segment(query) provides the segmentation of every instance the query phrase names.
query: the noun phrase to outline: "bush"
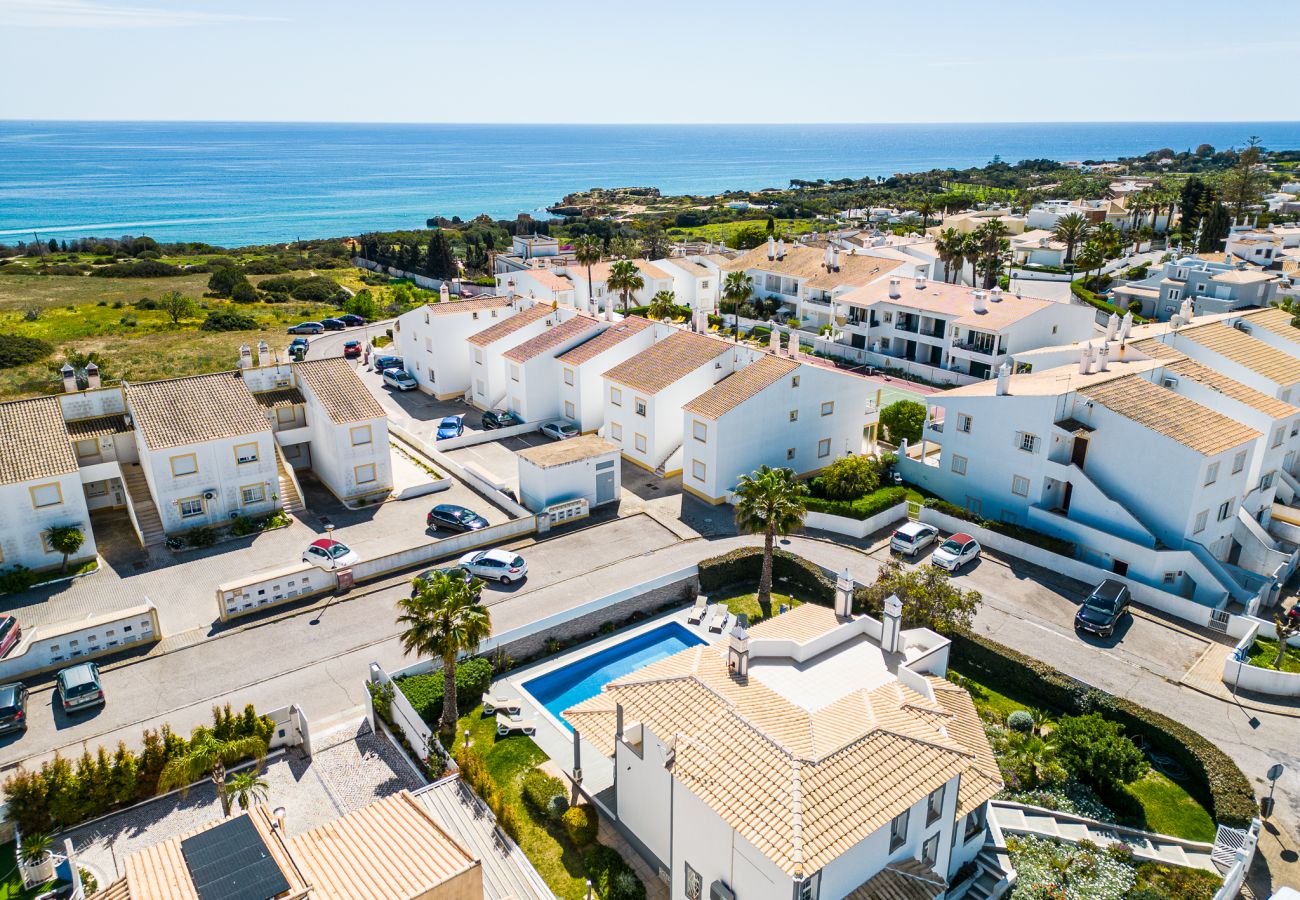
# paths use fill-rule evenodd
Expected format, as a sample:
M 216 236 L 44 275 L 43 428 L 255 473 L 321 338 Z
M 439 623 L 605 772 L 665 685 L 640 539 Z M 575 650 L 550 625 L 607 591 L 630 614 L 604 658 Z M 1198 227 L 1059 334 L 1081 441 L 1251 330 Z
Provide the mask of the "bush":
M 523 800 L 538 816 L 551 821 L 559 821 L 568 808 L 567 795 L 564 784 L 559 778 L 549 775 L 536 767 L 526 773 L 522 780 L 521 793 Z
M 38 581 L 38 576 L 26 567 L 19 564 L 0 572 L 0 594 L 6 594 L 19 593 L 29 588 Z
M 250 283 L 246 281 L 241 281 L 234 285 L 230 294 L 232 300 L 237 303 L 249 303 L 256 302 L 258 296 L 256 288 Z
M 579 848 L 583 848 L 595 842 L 598 830 L 599 818 L 594 806 L 585 803 L 569 807 L 561 817 L 561 823 L 568 838 L 573 845 Z
M 864 455 L 850 455 L 839 458 L 825 468 L 819 476 L 813 479 L 811 487 L 814 495 L 830 500 L 853 500 L 875 491 L 879 484 L 879 462 L 872 457 Z
M 423 720 L 430 725 L 436 725 L 441 717 L 444 691 L 443 674 L 440 668 L 432 672 L 406 676 L 396 679 L 399 688 Z M 479 704 L 483 693 L 490 687 L 492 676 L 492 665 L 487 659 L 476 657 L 460 661 L 456 668 L 457 704 L 459 715 L 463 715 Z
M 926 416 L 926 409 L 924 404 L 914 401 L 900 400 L 888 405 L 880 412 L 879 423 L 884 430 L 890 443 L 899 444 L 904 439 L 913 444 L 920 439 Z
M 598 844 L 589 851 L 584 861 L 594 888 L 598 896 L 606 900 L 645 900 L 645 887 L 620 854 L 612 848 Z
M 1090 784 L 1107 798 L 1123 793 L 1122 786 L 1136 779 L 1146 771 L 1148 764 L 1143 754 L 1130 739 L 1124 736 L 1122 726 L 1105 718 L 1097 712 L 1081 716 L 1067 716 L 1057 722 L 1051 734 L 1060 762 L 1084 782 Z
M 37 362 L 49 356 L 53 351 L 52 345 L 40 339 L 14 334 L 0 335 L 0 369 L 11 368 Z
M 1034 720 L 1033 715 L 1024 710 L 1014 710 L 1007 718 L 1007 727 L 1014 731 L 1025 733 L 1032 731 L 1034 726 Z
M 159 262 L 154 260 L 143 260 L 135 262 L 125 262 L 112 264 L 95 269 L 90 273 L 92 277 L 119 278 L 146 278 L 169 277 L 183 274 L 182 270 L 176 266 Z
M 1172 865 L 1164 865 L 1149 861 L 1136 863 L 1136 883 L 1129 895 L 1130 900 L 1197 900 L 1212 900 L 1223 880 L 1209 871 Z
M 1252 786 L 1236 764 L 1222 751 L 1192 729 L 1157 712 L 1099 690 L 1058 671 L 1049 664 L 1028 657 L 987 638 L 967 631 L 952 632 L 952 665 L 994 690 L 1025 696 L 1039 705 L 1059 709 L 1069 714 L 1101 713 L 1104 718 L 1119 723 L 1127 734 L 1144 738 L 1153 750 L 1173 758 L 1193 779 L 1188 791 L 1209 809 L 1217 823 L 1245 829 L 1258 812 Z
M 745 547 L 699 562 L 699 583 L 701 593 L 714 593 L 733 586 L 744 584 L 757 584 L 761 568 L 763 552 L 761 547 Z M 820 604 L 833 605 L 835 584 L 814 564 L 788 551 L 776 549 L 773 559 L 773 581 Z
M 263 292 L 278 294 L 290 294 L 298 283 L 298 279 L 290 275 L 279 275 L 279 276 L 268 278 L 260 282 L 258 286 Z
M 216 530 L 210 527 L 204 526 L 192 530 L 186 533 L 184 537 L 187 545 L 194 548 L 203 548 L 211 546 L 216 542 L 218 536 Z
M 213 267 L 208 284 L 208 291 L 217 296 L 230 296 L 236 285 L 248 281 L 239 267 L 232 265 L 222 265 Z
M 878 489 L 866 495 L 853 500 L 828 500 L 813 496 L 804 499 L 807 510 L 859 520 L 865 520 L 905 501 L 907 497 L 907 489 L 900 487 L 887 487 Z
M 962 507 L 937 498 L 926 498 L 924 505 L 946 515 L 967 521 L 977 526 L 1064 556 L 1073 557 L 1075 547 L 1071 542 L 1030 529 L 1016 524 L 986 519 Z
M 341 292 L 339 285 L 331 279 L 320 276 L 316 276 L 300 280 L 293 288 L 291 292 L 293 298 L 300 301 L 325 303 L 333 301 Z
M 1071 291 L 1074 296 L 1083 302 L 1107 313 L 1115 313 L 1122 317 L 1126 310 L 1098 297 L 1083 284 L 1082 280 L 1076 280 L 1071 283 Z M 1149 320 L 1145 317 L 1141 316 L 1137 312 L 1133 312 L 1133 321 L 1139 325 Z
M 201 326 L 201 330 L 221 332 L 257 330 L 258 326 L 256 319 L 247 315 L 230 311 L 216 311 L 208 314 Z

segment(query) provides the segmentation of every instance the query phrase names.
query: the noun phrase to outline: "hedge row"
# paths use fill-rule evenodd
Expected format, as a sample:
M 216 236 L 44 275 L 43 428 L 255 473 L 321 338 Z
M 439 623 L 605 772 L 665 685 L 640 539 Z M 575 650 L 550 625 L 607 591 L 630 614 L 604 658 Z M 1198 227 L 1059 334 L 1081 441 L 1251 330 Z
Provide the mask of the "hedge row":
M 619 852 L 605 845 L 597 844 L 587 854 L 584 861 L 595 893 L 603 900 L 645 900 L 646 896 L 645 886 Z
M 1130 310 L 1118 306 L 1100 298 L 1096 294 L 1084 287 L 1081 280 L 1071 281 L 1071 291 L 1074 296 L 1086 304 L 1108 313 L 1114 313 L 1122 317 Z M 1150 320 L 1134 311 L 1132 320 L 1137 324 L 1145 323 Z
M 420 717 L 429 725 L 436 726 L 442 714 L 444 687 L 443 671 L 439 668 L 432 672 L 399 677 L 394 681 Z M 491 662 L 483 658 L 471 658 L 459 662 L 456 667 L 457 705 L 459 715 L 463 715 L 478 705 L 484 692 L 490 687 L 493 671 Z
M 985 519 L 965 508 L 937 498 L 929 498 L 924 501 L 925 506 L 941 513 L 970 522 L 977 526 L 1013 539 L 1034 545 L 1054 553 L 1072 558 L 1074 553 L 1074 543 L 1012 523 Z
M 1248 779 L 1229 757 L 1194 730 L 1166 716 L 1096 688 L 1060 672 L 1047 663 L 1036 660 L 982 636 L 961 630 L 952 634 L 951 661 L 954 667 L 994 690 L 1031 698 L 1036 702 L 1074 716 L 1097 712 L 1123 726 L 1129 738 L 1144 737 L 1152 749 L 1173 758 L 1195 781 L 1189 791 L 1211 811 L 1217 823 L 1238 828 L 1248 827 L 1257 812 L 1254 792 Z
M 810 511 L 860 520 L 865 520 L 905 501 L 907 496 L 907 489 L 900 487 L 885 487 L 849 501 L 843 500 L 833 500 L 817 497 L 809 497 L 805 499 L 806 508 Z
M 698 566 L 700 591 L 706 594 L 715 593 L 733 586 L 752 583 L 756 585 L 761 571 L 763 551 L 761 547 L 745 547 L 701 561 Z M 773 583 L 783 582 L 792 591 L 820 604 L 833 605 L 835 585 L 818 566 L 788 551 L 776 549 L 773 559 Z

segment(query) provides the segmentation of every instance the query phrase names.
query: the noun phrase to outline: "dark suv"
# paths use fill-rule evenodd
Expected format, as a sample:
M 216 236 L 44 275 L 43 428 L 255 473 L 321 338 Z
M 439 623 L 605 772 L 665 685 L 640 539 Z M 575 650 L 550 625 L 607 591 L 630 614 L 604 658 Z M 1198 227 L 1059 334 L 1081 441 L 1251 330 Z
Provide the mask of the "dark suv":
M 427 516 L 427 526 L 432 529 L 446 529 L 458 532 L 466 532 L 479 530 L 488 526 L 487 520 L 471 510 L 462 506 L 451 504 L 440 504 L 431 509 Z
M 1116 579 L 1106 579 L 1094 589 L 1077 612 L 1074 623 L 1076 630 L 1088 631 L 1103 637 L 1112 636 L 1122 616 L 1130 613 L 1129 607 L 1131 599 L 1130 592 L 1126 585 Z
M 490 410 L 483 413 L 482 418 L 482 426 L 484 430 L 510 427 L 523 424 L 522 419 L 512 412 L 497 410 Z
M 20 683 L 0 684 L 0 732 L 25 731 L 27 727 L 26 711 L 28 692 L 25 686 Z

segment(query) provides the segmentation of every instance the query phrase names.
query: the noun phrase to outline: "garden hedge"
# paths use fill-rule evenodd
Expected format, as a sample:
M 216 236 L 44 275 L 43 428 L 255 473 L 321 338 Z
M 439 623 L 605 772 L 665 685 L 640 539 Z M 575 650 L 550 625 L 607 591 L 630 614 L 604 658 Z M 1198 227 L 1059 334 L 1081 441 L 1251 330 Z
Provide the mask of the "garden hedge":
M 428 725 L 437 725 L 442 712 L 444 684 L 442 669 L 438 668 L 432 672 L 400 677 L 395 680 L 398 687 L 406 697 L 416 712 Z M 463 715 L 480 703 L 482 695 L 490 686 L 493 672 L 491 662 L 483 658 L 470 658 L 458 663 L 456 669 L 457 703 L 459 715 Z
M 644 885 L 618 851 L 602 844 L 597 844 L 587 854 L 584 861 L 593 887 L 597 895 L 605 900 L 645 900 L 646 894 Z
M 701 561 L 698 566 L 700 590 L 704 594 L 714 593 L 730 587 L 750 583 L 757 585 L 762 563 L 762 547 L 745 547 Z M 835 587 L 834 582 L 826 576 L 818 566 L 788 551 L 776 549 L 773 560 L 773 576 L 774 586 L 779 583 L 815 602 L 826 605 L 833 605 Z
M 1108 693 L 1062 673 L 1051 666 L 974 633 L 959 631 L 952 633 L 951 661 L 954 667 L 995 690 L 1024 696 L 1073 716 L 1096 712 L 1122 725 L 1130 738 L 1144 737 L 1151 748 L 1174 759 L 1195 780 L 1189 791 L 1210 810 L 1217 823 L 1244 829 L 1258 813 L 1253 787 L 1237 765 L 1222 751 L 1192 729 L 1164 715 Z
M 937 498 L 929 498 L 924 501 L 924 506 L 944 514 L 970 522 L 975 525 L 1016 540 L 1031 544 L 1054 553 L 1073 558 L 1074 543 L 1011 523 L 995 520 L 988 520 L 962 507 Z
M 806 507 L 810 511 L 860 520 L 865 520 L 905 501 L 907 497 L 907 489 L 900 487 L 884 487 L 852 500 L 832 500 L 813 496 L 804 499 Z

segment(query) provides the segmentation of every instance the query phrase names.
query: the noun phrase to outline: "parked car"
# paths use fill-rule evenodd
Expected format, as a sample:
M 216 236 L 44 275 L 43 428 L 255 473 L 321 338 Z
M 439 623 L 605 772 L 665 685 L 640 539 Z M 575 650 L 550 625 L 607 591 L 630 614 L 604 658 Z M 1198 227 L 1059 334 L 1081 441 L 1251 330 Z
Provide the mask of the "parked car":
M 453 566 L 440 567 L 424 571 L 415 577 L 427 581 L 431 579 L 435 573 L 443 573 L 453 577 L 460 577 L 467 582 L 473 577 L 467 570 L 462 567 L 453 565 Z M 411 597 L 416 596 L 417 592 L 413 582 L 411 590 Z
M 580 433 L 577 427 L 570 423 L 548 423 L 542 426 L 541 430 L 542 434 L 555 440 L 566 440 L 572 438 L 577 437 Z
M 508 427 L 523 424 L 522 419 L 512 412 L 501 410 L 490 410 L 483 413 L 482 418 L 482 425 L 485 430 Z
M 380 355 L 375 357 L 373 365 L 376 371 L 382 372 L 392 368 L 405 369 L 403 358 L 387 355 Z
M 360 561 L 357 553 L 341 542 L 328 538 L 322 538 L 313 542 L 303 554 L 302 561 L 326 570 L 335 570 L 349 567 Z
M 351 359 L 360 358 L 362 354 L 362 345 L 360 341 L 352 340 L 345 342 L 343 349 L 343 354 L 345 358 Z
M 1120 620 L 1126 614 L 1131 615 L 1130 607 L 1131 595 L 1127 586 L 1116 579 L 1106 579 L 1091 592 L 1077 612 L 1074 623 L 1076 630 L 1088 631 L 1104 637 L 1112 636 Z
M 303 322 L 288 328 L 288 334 L 321 334 L 325 329 L 324 325 L 319 322 Z
M 365 325 L 366 321 L 364 318 L 354 314 L 345 314 L 338 317 L 339 320 L 349 327 L 355 327 Z
M 332 331 L 344 330 L 347 326 L 341 319 L 335 318 L 326 318 L 321 320 L 321 323 L 325 330 Z
M 290 346 L 291 347 L 299 346 L 308 347 L 310 343 L 308 337 L 298 336 L 291 341 Z
M 304 344 L 293 344 L 289 349 L 288 353 L 291 360 L 295 362 L 300 362 L 304 360 L 307 354 L 307 346 Z
M 981 551 L 980 545 L 971 535 L 963 533 L 956 533 L 951 536 L 932 552 L 931 563 L 954 573 L 958 571 L 961 567 L 978 558 Z
M 439 440 L 458 437 L 463 433 L 464 427 L 463 423 L 464 415 L 453 415 L 445 417 L 441 420 L 437 429 L 436 436 Z
M 510 551 L 498 549 L 480 551 L 474 551 L 466 554 L 459 559 L 458 564 L 474 576 L 508 585 L 527 576 L 527 565 L 524 559 Z
M 0 657 L 6 656 L 17 644 L 21 637 L 21 628 L 16 618 L 11 615 L 0 616 Z
M 106 700 L 98 667 L 94 662 L 85 662 L 60 670 L 57 676 L 57 688 L 61 706 L 64 712 L 104 704 Z
M 402 369 L 394 369 L 383 370 L 381 377 L 385 384 L 400 391 L 412 390 L 418 388 L 418 383 L 414 377 L 408 372 Z
M 14 731 L 25 731 L 27 727 L 26 709 L 27 705 L 28 691 L 22 683 L 15 682 L 7 684 L 0 685 L 0 733 L 6 733 Z
M 939 533 L 938 529 L 931 525 L 919 522 L 908 522 L 895 531 L 891 536 L 890 545 L 891 550 L 913 558 L 922 550 L 934 542 Z
M 429 528 L 434 529 L 445 528 L 453 531 L 464 532 L 480 530 L 488 526 L 487 520 L 480 515 L 465 507 L 452 504 L 440 504 L 431 509 L 427 516 L 427 524 Z

